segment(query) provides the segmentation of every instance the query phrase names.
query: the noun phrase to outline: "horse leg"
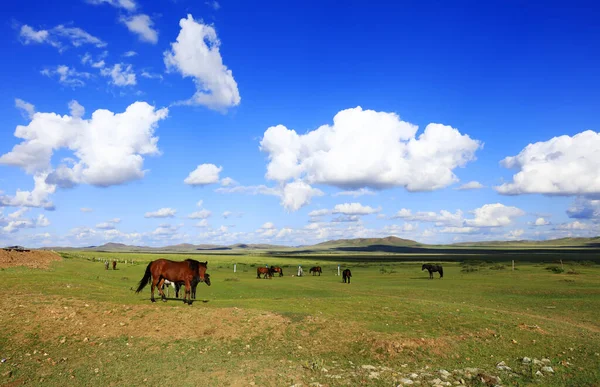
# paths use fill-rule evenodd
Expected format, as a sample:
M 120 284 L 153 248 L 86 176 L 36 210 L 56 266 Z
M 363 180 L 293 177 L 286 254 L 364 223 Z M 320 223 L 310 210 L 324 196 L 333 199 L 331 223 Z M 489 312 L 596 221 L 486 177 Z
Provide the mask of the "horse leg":
M 164 292 L 164 286 L 165 278 L 161 278 L 159 281 L 158 287 L 159 293 L 163 302 L 166 302 L 166 296 Z
M 186 281 L 185 284 L 185 294 L 184 303 L 186 302 L 185 299 L 186 297 L 188 301 L 187 302 L 190 306 L 192 305 L 191 296 L 191 287 L 189 281 Z
M 157 285 L 157 281 L 153 278 L 152 280 L 151 289 L 151 302 L 156 302 L 154 295 L 155 287 Z

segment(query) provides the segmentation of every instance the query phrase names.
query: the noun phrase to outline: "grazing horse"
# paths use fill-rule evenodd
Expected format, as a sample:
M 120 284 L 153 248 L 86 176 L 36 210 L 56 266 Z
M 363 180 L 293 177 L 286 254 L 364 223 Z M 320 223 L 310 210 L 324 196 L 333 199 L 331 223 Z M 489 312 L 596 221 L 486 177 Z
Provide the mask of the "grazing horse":
M 208 286 L 212 285 L 211 284 L 210 279 L 210 275 L 206 272 L 204 281 L 200 281 L 196 278 L 193 279 L 191 283 L 191 295 L 192 299 L 196 299 L 196 289 L 199 282 L 204 282 Z M 178 298 L 180 289 L 185 284 L 182 282 L 176 282 L 175 284 L 176 298 Z
M 265 276 L 262 278 L 271 278 L 272 276 L 271 270 L 269 268 L 265 267 L 257 267 L 257 279 L 261 277 L 259 276 L 262 274 Z
M 440 276 L 439 278 L 442 278 L 443 276 L 443 269 L 441 265 L 423 264 L 422 267 L 422 271 L 426 269 L 428 270 L 430 277 L 430 279 L 433 279 L 433 272 L 439 272 Z
M 191 306 L 191 284 L 194 279 L 201 281 L 206 281 L 207 276 L 206 272 L 207 268 L 207 262 L 199 262 L 194 260 L 178 261 L 174 261 L 163 259 L 159 259 L 149 263 L 143 277 L 140 281 L 136 293 L 139 293 L 147 284 L 151 282 L 151 301 L 155 303 L 154 292 L 156 286 L 163 301 L 167 301 L 163 289 L 165 280 L 172 282 L 184 282 L 185 288 L 184 303 L 189 303 Z
M 270 274 L 272 277 L 274 273 L 279 273 L 279 277 L 283 276 L 283 272 L 281 267 L 273 266 L 270 269 Z
M 109 262 L 107 261 L 104 262 L 105 270 L 108 270 L 109 268 Z
M 317 267 L 312 267 L 308 272 L 313 274 L 313 276 L 317 273 L 319 273 L 319 277 L 321 275 L 322 271 L 321 267 L 319 266 L 315 266 Z
M 350 279 L 352 276 L 351 271 L 348 269 L 346 269 L 342 271 L 343 281 L 345 284 L 347 281 L 348 285 L 350 283 Z
M 112 261 L 112 266 L 113 270 L 116 270 L 117 261 L 115 260 Z

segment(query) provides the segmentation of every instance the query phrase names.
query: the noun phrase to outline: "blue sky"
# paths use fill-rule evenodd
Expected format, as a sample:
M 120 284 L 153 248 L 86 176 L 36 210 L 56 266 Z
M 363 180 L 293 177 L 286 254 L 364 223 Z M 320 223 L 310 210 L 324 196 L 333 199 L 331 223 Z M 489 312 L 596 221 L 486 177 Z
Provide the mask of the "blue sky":
M 349 2 L 343 7 L 332 1 L 287 2 L 76 0 L 54 4 L 31 0 L 4 5 L 1 48 L 11 59 L 0 62 L 0 114 L 0 244 L 83 246 L 108 242 L 153 245 L 184 243 L 268 243 L 298 245 L 339 238 L 395 236 L 431 243 L 477 240 L 534 239 L 597 235 L 600 216 L 600 114 L 600 100 L 599 7 L 590 2 L 548 2 L 542 6 L 513 2 L 455 2 L 452 7 L 435 2 Z

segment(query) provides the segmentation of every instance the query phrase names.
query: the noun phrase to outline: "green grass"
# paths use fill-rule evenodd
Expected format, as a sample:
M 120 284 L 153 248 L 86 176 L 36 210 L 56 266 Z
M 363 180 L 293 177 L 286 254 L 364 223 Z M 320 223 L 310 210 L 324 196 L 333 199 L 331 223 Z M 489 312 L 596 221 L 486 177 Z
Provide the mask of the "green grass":
M 360 262 L 340 263 L 353 271 L 352 284 L 346 285 L 335 275 L 338 262 L 320 257 L 196 256 L 198 260 L 207 260 L 213 286 L 198 285 L 198 300 L 190 307 L 177 300 L 150 304 L 148 286 L 140 295 L 133 292 L 148 262 L 158 258 L 185 259 L 188 255 L 70 252 L 48 270 L 13 268 L 0 270 L 0 279 L 5 289 L 0 317 L 0 356 L 8 360 L 0 365 L 0 383 L 19 382 L 37 386 L 42 378 L 45 385 L 163 385 L 167 379 L 179 385 L 287 385 L 318 382 L 324 385 L 392 385 L 403 373 L 418 372 L 426 366 L 432 370 L 476 367 L 503 378 L 503 385 L 535 386 L 598 385 L 600 376 L 600 266 L 564 264 L 564 274 L 545 269 L 550 265 L 518 263 L 514 272 L 510 263 L 469 263 L 478 270 L 465 272 L 459 263 L 444 263 L 444 278 L 431 280 L 418 262 Z M 555 375 L 537 378 L 517 359 L 523 357 L 551 359 Z M 269 280 L 256 280 L 256 266 L 281 265 L 286 276 Z M 104 270 L 101 259 L 135 260 L 134 264 L 119 263 L 116 271 Z M 376 379 L 371 379 L 361 365 L 391 368 Z M 518 374 L 512 378 L 495 369 L 497 363 L 504 360 Z M 317 263 L 324 268 L 322 277 L 308 275 L 308 269 Z M 302 263 L 305 277 L 291 277 Z M 341 375 L 339 380 L 326 376 Z M 237 262 L 237 274 L 231 269 Z

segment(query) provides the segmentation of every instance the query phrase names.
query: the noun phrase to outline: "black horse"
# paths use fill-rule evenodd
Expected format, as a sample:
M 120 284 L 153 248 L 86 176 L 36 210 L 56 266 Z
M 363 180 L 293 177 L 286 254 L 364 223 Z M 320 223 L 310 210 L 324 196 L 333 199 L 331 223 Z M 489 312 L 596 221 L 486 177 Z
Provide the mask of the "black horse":
M 426 269 L 428 270 L 430 277 L 430 279 L 433 279 L 433 272 L 439 272 L 441 279 L 443 276 L 443 269 L 441 265 L 423 264 L 422 267 L 422 271 Z
M 351 271 L 349 269 L 345 269 L 342 273 L 343 278 L 343 282 L 348 284 L 350 283 L 350 279 L 352 276 Z
M 310 267 L 309 274 L 312 273 L 314 277 L 315 274 L 316 276 L 316 273 L 319 273 L 319 277 L 321 275 L 322 271 L 322 270 L 320 266 L 316 266 L 311 268 Z

